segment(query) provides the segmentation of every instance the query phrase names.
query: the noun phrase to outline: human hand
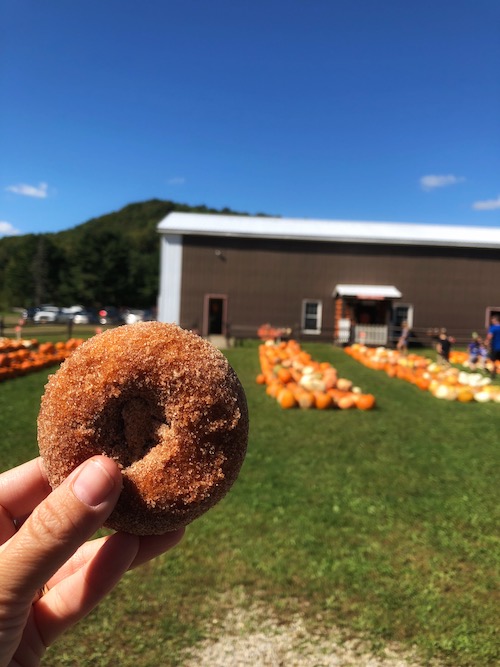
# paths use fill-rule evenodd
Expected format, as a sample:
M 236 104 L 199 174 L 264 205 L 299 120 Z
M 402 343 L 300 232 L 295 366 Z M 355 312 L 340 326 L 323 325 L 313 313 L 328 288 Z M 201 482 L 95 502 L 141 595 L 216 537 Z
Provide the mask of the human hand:
M 0 475 L 0 666 L 37 667 L 45 651 L 60 635 L 90 612 L 106 594 L 112 590 L 126 571 L 149 560 L 175 546 L 183 536 L 183 529 L 160 536 L 141 537 L 118 532 L 108 536 L 88 541 L 110 515 L 118 499 L 122 486 L 121 472 L 115 462 L 104 456 L 95 456 L 82 464 L 55 490 L 51 491 L 40 457 Z

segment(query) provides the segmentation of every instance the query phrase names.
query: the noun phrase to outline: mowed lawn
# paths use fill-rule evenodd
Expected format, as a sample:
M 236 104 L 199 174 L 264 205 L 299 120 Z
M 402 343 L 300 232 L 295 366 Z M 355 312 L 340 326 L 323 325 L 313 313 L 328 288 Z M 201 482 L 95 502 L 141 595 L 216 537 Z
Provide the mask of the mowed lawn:
M 433 656 L 454 667 L 495 665 L 498 661 L 499 483 L 500 405 L 441 401 L 411 385 L 361 366 L 336 347 L 318 344 L 306 346 L 316 360 L 330 361 L 346 377 L 377 397 L 377 409 L 367 412 L 282 410 L 254 380 L 258 370 L 257 344 L 249 343 L 226 353 L 247 390 L 251 422 L 249 450 L 240 478 L 229 495 L 215 508 L 188 527 L 184 541 L 174 551 L 127 575 L 114 593 L 82 623 L 48 652 L 45 664 L 57 667 L 74 665 L 160 667 L 182 665 L 181 650 L 211 634 L 234 603 L 269 605 L 284 623 L 298 612 L 317 634 L 338 626 L 347 636 L 366 637 L 375 649 L 392 640 L 419 650 L 423 664 Z M 0 384 L 1 461 L 3 470 L 36 455 L 36 415 L 48 371 Z

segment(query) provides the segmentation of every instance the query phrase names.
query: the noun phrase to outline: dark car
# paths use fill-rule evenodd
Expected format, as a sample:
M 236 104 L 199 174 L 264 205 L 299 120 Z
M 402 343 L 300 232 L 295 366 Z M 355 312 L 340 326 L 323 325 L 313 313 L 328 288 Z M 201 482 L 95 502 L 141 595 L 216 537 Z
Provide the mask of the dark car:
M 33 321 L 34 316 L 40 309 L 40 307 L 29 307 L 24 310 L 22 314 L 22 318 L 27 321 Z
M 106 306 L 98 310 L 98 323 L 102 325 L 111 324 L 123 324 L 123 319 L 119 310 L 115 307 L 110 306 Z
M 74 315 L 74 312 L 68 312 L 67 309 L 61 309 L 57 315 L 56 318 L 56 322 L 61 323 L 66 323 L 72 320 Z

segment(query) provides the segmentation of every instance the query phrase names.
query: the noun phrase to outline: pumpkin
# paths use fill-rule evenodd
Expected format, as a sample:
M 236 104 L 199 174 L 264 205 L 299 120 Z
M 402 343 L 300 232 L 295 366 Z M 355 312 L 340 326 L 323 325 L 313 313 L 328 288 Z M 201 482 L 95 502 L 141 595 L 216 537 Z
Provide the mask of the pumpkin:
M 434 390 L 433 395 L 437 398 L 447 400 L 455 400 L 457 397 L 457 388 L 453 387 L 446 384 L 438 384 Z
M 348 392 L 351 390 L 353 382 L 345 378 L 338 378 L 336 386 L 340 391 L 344 391 Z
M 325 383 L 320 375 L 312 372 L 310 372 L 302 376 L 300 380 L 300 385 L 309 391 L 313 392 L 318 391 L 325 391 Z
M 359 394 L 356 399 L 356 405 L 358 409 L 364 410 L 368 410 L 372 409 L 375 405 L 375 397 L 371 394 Z
M 297 402 L 293 393 L 290 389 L 284 388 L 279 391 L 277 395 L 277 400 L 280 406 L 284 409 L 289 409 L 297 406 Z
M 269 383 L 266 389 L 266 393 L 270 396 L 276 398 L 279 391 L 283 388 L 282 384 L 275 380 L 273 380 L 273 381 Z
M 483 390 L 484 391 L 477 392 L 475 395 L 475 400 L 479 402 L 483 403 L 487 402 L 491 400 L 491 396 L 490 392 Z
M 353 408 L 356 404 L 354 395 L 352 394 L 346 394 L 346 395 L 342 397 L 337 400 L 337 405 L 340 409 L 344 410 Z
M 292 377 L 291 372 L 287 368 L 281 367 L 278 371 L 277 375 L 279 380 L 285 384 L 291 381 Z
M 314 399 L 314 403 L 316 408 L 321 410 L 331 408 L 333 401 L 331 396 L 329 393 L 322 391 L 316 391 L 313 393 Z
M 305 390 L 297 391 L 296 398 L 300 408 L 304 409 L 308 409 L 313 408 L 315 404 L 314 397 L 312 392 Z
M 458 390 L 457 399 L 460 402 L 470 402 L 474 400 L 474 393 L 470 388 L 466 387 Z

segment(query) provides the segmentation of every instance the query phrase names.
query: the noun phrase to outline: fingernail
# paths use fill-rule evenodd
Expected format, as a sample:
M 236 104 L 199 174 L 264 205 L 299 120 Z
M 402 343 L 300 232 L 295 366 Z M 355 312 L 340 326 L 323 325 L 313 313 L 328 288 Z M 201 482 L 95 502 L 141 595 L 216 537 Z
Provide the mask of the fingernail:
M 89 506 L 95 507 L 105 501 L 113 490 L 115 486 L 115 482 L 111 476 L 101 463 L 91 458 L 84 466 L 76 478 L 73 483 L 73 491 L 75 495 L 80 501 Z

